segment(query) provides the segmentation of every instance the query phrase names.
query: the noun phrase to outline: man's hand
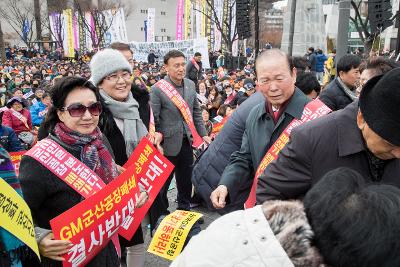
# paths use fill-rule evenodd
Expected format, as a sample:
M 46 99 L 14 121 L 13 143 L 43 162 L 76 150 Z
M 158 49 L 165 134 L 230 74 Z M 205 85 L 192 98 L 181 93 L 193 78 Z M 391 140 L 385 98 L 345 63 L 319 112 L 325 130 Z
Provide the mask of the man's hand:
M 73 245 L 70 241 L 66 240 L 54 240 L 54 236 L 53 233 L 49 233 L 42 239 L 38 245 L 40 254 L 41 255 L 50 259 L 52 259 L 58 261 L 62 261 L 66 260 L 60 255 L 66 254 L 70 249 Z
M 225 207 L 226 203 L 226 198 L 228 194 L 228 190 L 226 186 L 224 185 L 219 185 L 211 194 L 210 198 L 213 205 L 215 209 L 221 209 Z
M 207 136 L 203 136 L 202 140 L 203 138 L 203 142 L 204 141 L 208 144 L 210 144 L 212 140 L 211 137 Z
M 154 144 L 159 152 L 162 154 L 164 154 L 163 149 L 161 145 L 161 143 L 163 140 L 163 134 L 158 132 L 155 132 L 155 135 Z

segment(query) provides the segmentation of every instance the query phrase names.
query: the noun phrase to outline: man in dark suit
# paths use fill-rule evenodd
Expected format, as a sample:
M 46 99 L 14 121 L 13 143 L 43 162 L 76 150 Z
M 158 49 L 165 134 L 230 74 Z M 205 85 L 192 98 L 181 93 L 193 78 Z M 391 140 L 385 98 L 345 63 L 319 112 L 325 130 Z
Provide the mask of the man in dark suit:
M 198 81 L 202 79 L 202 60 L 201 62 L 202 57 L 201 53 L 197 52 L 194 55 L 194 56 L 188 63 L 186 67 L 186 78 L 187 78 L 193 81 L 197 87 L 197 85 Z
M 163 144 L 164 154 L 175 166 L 174 172 L 178 191 L 178 209 L 189 210 L 191 205 L 189 203 L 191 195 L 192 185 L 191 181 L 193 158 L 192 146 L 193 135 L 182 115 L 180 111 L 168 96 L 162 91 L 157 82 L 152 88 L 150 96 L 155 121 L 156 131 L 163 134 Z M 173 87 L 185 101 L 190 110 L 195 128 L 199 136 L 207 143 L 211 141 L 207 134 L 205 127 L 202 120 L 201 110 L 196 96 L 195 85 L 191 80 L 185 78 L 185 57 L 182 52 L 175 50 L 171 50 L 164 56 L 164 65 L 168 74 L 164 79 L 168 83 Z M 160 193 L 165 203 L 165 211 L 168 207 L 168 201 L 167 194 L 168 188 L 173 176 L 173 172 L 165 184 Z

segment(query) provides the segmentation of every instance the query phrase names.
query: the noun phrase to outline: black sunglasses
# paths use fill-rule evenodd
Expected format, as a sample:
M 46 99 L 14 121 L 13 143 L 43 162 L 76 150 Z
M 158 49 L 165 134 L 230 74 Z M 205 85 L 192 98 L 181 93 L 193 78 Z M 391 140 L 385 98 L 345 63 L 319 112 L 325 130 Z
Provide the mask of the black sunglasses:
M 90 114 L 94 116 L 98 116 L 100 115 L 102 111 L 102 107 L 100 102 L 96 102 L 88 106 L 86 106 L 82 104 L 77 103 L 75 104 L 71 104 L 70 106 L 61 108 L 61 111 L 68 111 L 71 117 L 81 117 L 85 114 L 86 110 L 89 110 Z

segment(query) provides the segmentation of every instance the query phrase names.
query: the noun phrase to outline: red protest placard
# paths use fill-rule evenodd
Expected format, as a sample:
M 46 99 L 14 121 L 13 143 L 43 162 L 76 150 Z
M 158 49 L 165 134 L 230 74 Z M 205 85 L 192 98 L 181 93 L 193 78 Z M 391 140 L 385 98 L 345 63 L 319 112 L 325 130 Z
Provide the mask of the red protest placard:
M 129 159 L 124 166 L 126 168 L 130 168 L 134 166 L 136 171 L 135 173 L 137 178 L 136 182 L 142 186 L 149 193 L 149 197 L 146 203 L 135 211 L 135 220 L 128 230 L 122 229 L 118 233 L 126 239 L 130 240 L 154 201 L 154 200 L 171 173 L 174 167 L 175 166 L 159 152 L 151 143 L 147 138 L 143 138 Z
M 22 157 L 27 151 L 20 151 L 18 152 L 10 152 L 9 154 L 11 158 L 11 160 L 13 164 L 15 169 L 16 175 L 17 177 L 19 174 L 19 168 Z
M 64 267 L 75 266 L 84 266 L 96 255 L 104 248 L 111 238 L 117 233 L 127 239 L 131 239 L 136 230 L 151 204 L 167 178 L 172 171 L 173 165 L 153 147 L 147 138 L 143 138 L 137 147 L 126 165 L 126 171 L 105 187 L 92 196 L 60 215 L 50 221 L 55 239 L 70 240 L 74 245 L 69 252 L 65 255 L 66 261 L 62 262 Z M 139 188 L 138 183 L 142 183 L 150 195 L 147 203 L 139 209 L 134 210 L 134 203 L 139 194 Z M 146 179 L 148 179 L 148 186 L 146 186 Z
M 135 218 L 134 209 L 135 198 L 138 194 L 139 189 L 136 183 L 134 172 L 135 168 L 128 168 L 126 171 L 100 191 L 62 214 L 51 220 L 50 223 L 55 239 L 70 240 L 74 245 L 65 256 L 66 260 L 62 263 L 64 267 L 75 266 L 83 266 L 86 264 L 105 247 L 113 235 L 116 234 L 121 227 L 128 229 Z

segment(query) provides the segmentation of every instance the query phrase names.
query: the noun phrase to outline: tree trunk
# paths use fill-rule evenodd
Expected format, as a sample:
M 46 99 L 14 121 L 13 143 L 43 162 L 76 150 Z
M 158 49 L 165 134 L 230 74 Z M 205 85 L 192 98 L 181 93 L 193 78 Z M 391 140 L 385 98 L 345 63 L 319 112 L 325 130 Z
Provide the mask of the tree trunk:
M 39 0 L 34 0 L 34 13 L 36 28 L 36 40 L 38 41 L 42 41 L 42 37 L 41 20 L 40 8 L 40 4 Z
M 5 47 L 4 38 L 3 32 L 1 26 L 1 20 L 0 23 L 0 52 L 1 62 L 4 63 L 5 63 L 6 59 Z

